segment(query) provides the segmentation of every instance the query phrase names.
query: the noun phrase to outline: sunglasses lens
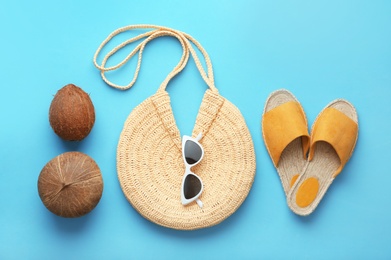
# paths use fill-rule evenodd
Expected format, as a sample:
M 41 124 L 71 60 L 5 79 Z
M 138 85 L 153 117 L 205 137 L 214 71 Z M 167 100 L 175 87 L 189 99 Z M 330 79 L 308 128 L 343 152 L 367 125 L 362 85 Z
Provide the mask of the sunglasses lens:
M 201 183 L 200 179 L 196 176 L 192 174 L 188 174 L 190 175 L 187 175 L 185 180 L 183 190 L 184 188 L 184 195 L 186 199 L 190 199 L 193 198 L 198 195 L 198 194 L 201 190 Z
M 186 140 L 184 151 L 186 162 L 191 165 L 196 163 L 201 159 L 202 153 L 201 147 L 196 143 L 190 140 Z

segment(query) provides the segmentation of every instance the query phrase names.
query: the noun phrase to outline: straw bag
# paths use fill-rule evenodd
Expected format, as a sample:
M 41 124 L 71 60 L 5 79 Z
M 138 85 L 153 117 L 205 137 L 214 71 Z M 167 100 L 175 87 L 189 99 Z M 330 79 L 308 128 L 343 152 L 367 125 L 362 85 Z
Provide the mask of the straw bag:
M 236 211 L 246 198 L 251 188 L 255 175 L 255 156 L 252 140 L 244 119 L 239 110 L 231 103 L 220 95 L 214 84 L 212 65 L 208 55 L 199 43 L 188 34 L 165 27 L 150 25 L 135 25 L 121 28 L 113 32 L 102 42 L 94 56 L 94 64 L 100 70 L 103 80 L 110 86 L 120 89 L 128 89 L 135 83 L 141 63 L 143 50 L 148 42 L 162 36 L 171 36 L 178 39 L 183 49 L 180 61 L 163 82 L 157 92 L 137 106 L 128 116 L 119 139 L 117 154 L 117 164 L 118 178 L 124 194 L 133 207 L 145 218 L 159 225 L 175 229 L 186 230 L 205 228 L 218 224 Z M 169 81 L 186 66 L 191 53 L 200 73 L 209 88 L 205 93 L 197 116 L 192 136 L 182 140 L 174 118 L 168 93 L 165 89 Z M 138 52 L 138 64 L 132 81 L 127 86 L 120 86 L 112 83 L 105 76 L 105 72 L 119 68 Z M 116 35 L 129 30 L 147 31 L 120 44 L 107 54 L 99 66 L 97 58 L 103 47 Z M 122 62 L 112 67 L 105 66 L 108 59 L 119 50 L 128 44 L 143 39 Z M 197 188 L 197 198 L 183 203 L 183 189 L 192 184 L 191 180 L 185 184 L 190 174 L 203 188 Z M 200 152 L 197 163 L 187 161 L 187 149 L 185 140 L 190 140 L 195 149 Z M 207 73 L 202 66 L 192 44 L 200 50 L 206 61 Z

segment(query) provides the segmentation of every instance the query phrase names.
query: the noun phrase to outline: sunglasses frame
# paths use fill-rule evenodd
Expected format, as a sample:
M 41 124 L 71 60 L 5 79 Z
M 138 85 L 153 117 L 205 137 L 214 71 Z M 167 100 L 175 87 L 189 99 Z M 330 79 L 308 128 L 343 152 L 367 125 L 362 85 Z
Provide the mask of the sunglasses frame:
M 204 207 L 202 202 L 199 198 L 203 191 L 204 186 L 202 181 L 201 178 L 191 171 L 191 167 L 192 167 L 200 163 L 203 158 L 204 154 L 204 150 L 202 146 L 199 142 L 199 141 L 202 137 L 202 133 L 201 133 L 195 138 L 186 135 L 184 135 L 182 139 L 182 156 L 184 161 L 185 167 L 185 172 L 182 178 L 181 193 L 181 201 L 183 205 L 186 205 L 194 201 L 196 201 L 200 208 Z M 186 199 L 184 193 L 184 187 L 185 181 L 188 175 L 192 175 L 197 178 L 200 182 L 201 186 L 201 188 L 197 195 L 189 199 Z M 201 155 L 200 159 L 196 162 L 192 164 L 190 164 L 186 161 L 185 152 L 185 145 L 187 141 L 191 141 L 197 144 L 201 149 Z

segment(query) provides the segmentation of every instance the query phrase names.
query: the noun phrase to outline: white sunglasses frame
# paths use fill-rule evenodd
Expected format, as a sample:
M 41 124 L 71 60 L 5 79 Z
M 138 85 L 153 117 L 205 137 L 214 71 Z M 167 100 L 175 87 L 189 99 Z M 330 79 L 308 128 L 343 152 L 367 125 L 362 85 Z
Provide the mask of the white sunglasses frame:
M 199 141 L 202 137 L 202 133 L 201 133 L 195 138 L 193 138 L 189 136 L 185 135 L 183 136 L 182 141 L 182 156 L 184 161 L 185 167 L 185 172 L 182 178 L 181 193 L 181 201 L 183 205 L 187 205 L 195 200 L 200 208 L 204 207 L 202 202 L 199 198 L 203 191 L 204 186 L 202 181 L 201 178 L 191 171 L 191 167 L 192 167 L 200 163 L 203 158 L 204 154 L 204 150 L 202 146 L 199 142 Z M 186 199 L 184 195 L 184 188 L 185 180 L 188 175 L 192 175 L 196 177 L 200 182 L 201 186 L 201 190 L 199 191 L 197 195 L 190 199 Z M 188 164 L 186 160 L 185 153 L 185 145 L 187 141 L 191 141 L 197 144 L 201 149 L 202 154 L 200 158 L 196 163 L 192 164 Z

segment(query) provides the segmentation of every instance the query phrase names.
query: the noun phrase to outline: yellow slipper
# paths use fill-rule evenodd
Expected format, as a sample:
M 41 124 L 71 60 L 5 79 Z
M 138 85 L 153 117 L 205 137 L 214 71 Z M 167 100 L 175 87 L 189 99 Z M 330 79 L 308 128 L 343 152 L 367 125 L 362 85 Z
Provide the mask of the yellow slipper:
M 308 166 L 292 188 L 288 195 L 288 204 L 292 211 L 299 215 L 308 215 L 313 212 L 325 194 L 327 190 L 335 178 L 342 170 L 352 154 L 358 137 L 358 118 L 354 106 L 345 100 L 340 99 L 332 102 L 319 114 L 312 128 L 311 135 L 311 140 Z
M 262 118 L 262 127 L 263 137 L 266 147 L 281 180 L 285 194 L 288 194 L 299 175 L 305 169 L 307 162 L 306 156 L 309 148 L 309 138 L 307 122 L 303 108 L 295 97 L 288 90 L 279 90 L 272 93 L 267 100 L 265 106 Z

